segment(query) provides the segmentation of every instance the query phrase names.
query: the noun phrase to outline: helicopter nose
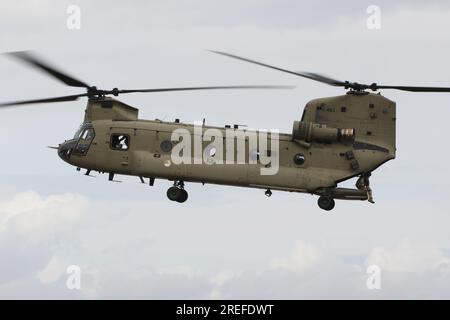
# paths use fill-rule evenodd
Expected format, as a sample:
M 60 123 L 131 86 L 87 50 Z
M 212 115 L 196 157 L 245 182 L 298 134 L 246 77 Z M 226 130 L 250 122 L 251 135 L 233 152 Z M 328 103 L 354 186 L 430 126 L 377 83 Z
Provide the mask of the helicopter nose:
M 75 141 L 66 141 L 60 144 L 59 145 L 58 150 L 58 154 L 59 156 L 62 160 L 67 162 L 69 159 L 73 149 L 75 145 Z

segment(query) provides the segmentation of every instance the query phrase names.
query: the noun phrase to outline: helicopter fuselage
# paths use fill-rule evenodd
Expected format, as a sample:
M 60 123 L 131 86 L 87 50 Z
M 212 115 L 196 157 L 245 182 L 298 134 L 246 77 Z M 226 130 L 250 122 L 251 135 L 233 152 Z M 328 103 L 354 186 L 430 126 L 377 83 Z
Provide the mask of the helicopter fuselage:
M 395 103 L 377 94 L 353 94 L 313 100 L 306 105 L 302 119 L 294 124 L 293 133 L 270 133 L 264 136 L 265 131 L 248 129 L 235 126 L 217 127 L 182 123 L 177 120 L 173 122 L 138 120 L 138 110 L 112 98 L 90 99 L 86 111 L 85 120 L 75 138 L 60 145 L 59 154 L 63 160 L 77 167 L 110 174 L 110 179 L 115 174 L 131 175 L 143 178 L 157 179 L 248 187 L 319 194 L 328 194 L 334 198 L 367 200 L 366 190 L 336 188 L 338 183 L 353 177 L 371 172 L 388 160 L 395 158 Z M 177 161 L 174 156 L 180 155 L 180 142 L 192 148 L 182 150 L 184 162 Z M 186 136 L 174 135 L 175 132 L 184 132 Z M 261 149 L 261 145 L 267 145 L 267 153 Z M 214 132 L 214 138 L 208 137 L 208 132 Z

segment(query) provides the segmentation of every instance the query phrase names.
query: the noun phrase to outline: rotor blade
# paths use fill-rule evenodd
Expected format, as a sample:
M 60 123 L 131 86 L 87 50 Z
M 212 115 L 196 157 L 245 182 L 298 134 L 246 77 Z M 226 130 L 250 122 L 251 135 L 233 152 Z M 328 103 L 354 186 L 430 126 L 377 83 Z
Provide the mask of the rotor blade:
M 28 100 L 16 101 L 4 103 L 0 103 L 0 107 L 7 107 L 23 105 L 30 104 L 46 103 L 59 102 L 70 101 L 74 101 L 81 97 L 88 96 L 88 94 L 77 94 L 79 95 L 60 96 L 62 97 L 46 98 L 42 99 Z
M 400 86 L 380 85 L 376 85 L 375 88 L 378 89 L 393 89 L 405 91 L 414 92 L 450 92 L 450 87 L 430 87 L 410 86 Z
M 232 58 L 255 64 L 258 65 L 276 70 L 306 78 L 324 83 L 335 86 L 345 86 L 345 82 L 337 80 L 318 74 L 310 72 L 298 72 L 285 69 L 274 66 L 253 60 L 242 57 L 224 52 L 218 51 L 210 50 L 210 52 L 226 56 Z
M 346 84 L 345 82 L 331 78 L 327 76 L 321 74 L 310 72 L 303 72 L 299 71 L 297 72 L 309 76 L 309 79 L 311 79 L 328 84 L 334 86 L 345 86 Z
M 89 88 L 89 85 L 84 82 L 77 79 L 63 72 L 43 61 L 27 51 L 21 51 L 17 52 L 12 52 L 6 53 L 36 68 L 44 71 L 69 86 L 78 87 L 82 87 Z
M 142 92 L 143 93 L 163 92 L 180 91 L 205 90 L 210 90 L 233 89 L 292 89 L 296 86 L 276 85 L 237 85 L 235 86 L 213 86 L 193 87 L 189 87 L 167 88 L 143 89 L 119 90 L 118 89 L 117 94 L 134 93 Z

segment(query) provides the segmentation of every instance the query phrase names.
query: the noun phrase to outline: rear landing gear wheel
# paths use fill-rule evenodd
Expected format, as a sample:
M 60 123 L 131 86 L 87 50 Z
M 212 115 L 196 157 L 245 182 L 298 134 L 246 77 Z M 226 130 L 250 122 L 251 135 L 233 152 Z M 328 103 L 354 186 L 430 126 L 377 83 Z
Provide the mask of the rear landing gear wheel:
M 320 196 L 318 200 L 318 206 L 322 209 L 328 211 L 332 210 L 335 206 L 335 202 L 333 198 L 329 196 L 327 196 L 323 195 L 325 196 Z
M 188 198 L 188 194 L 186 190 L 182 189 L 180 189 L 180 194 L 179 198 L 176 201 L 180 203 L 181 203 L 185 202 Z
M 182 189 L 181 189 L 177 187 L 173 186 L 174 187 L 170 187 L 167 191 L 167 196 L 169 200 L 173 201 L 177 201 L 181 194 Z
M 174 201 L 181 203 L 185 202 L 188 198 L 188 194 L 187 191 L 181 188 L 176 186 L 171 186 L 167 191 L 167 196 L 169 200 Z

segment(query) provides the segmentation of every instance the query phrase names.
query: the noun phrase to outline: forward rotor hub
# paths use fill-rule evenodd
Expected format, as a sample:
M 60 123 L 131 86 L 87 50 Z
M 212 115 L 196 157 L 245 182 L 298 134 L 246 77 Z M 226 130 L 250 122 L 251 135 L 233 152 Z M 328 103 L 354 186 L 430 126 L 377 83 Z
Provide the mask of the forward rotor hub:
M 367 90 L 368 89 L 372 90 L 373 91 L 377 91 L 378 87 L 376 83 L 373 83 L 369 85 L 363 84 L 361 84 L 357 82 L 353 82 L 345 81 L 344 89 L 351 89 L 358 92 Z
M 94 86 L 92 86 L 87 89 L 87 93 L 89 98 L 99 97 L 103 97 L 107 95 L 109 95 L 118 96 L 120 92 L 118 88 L 114 88 L 111 90 L 101 90 L 96 88 L 98 87 Z

